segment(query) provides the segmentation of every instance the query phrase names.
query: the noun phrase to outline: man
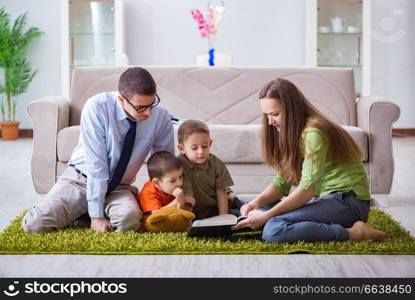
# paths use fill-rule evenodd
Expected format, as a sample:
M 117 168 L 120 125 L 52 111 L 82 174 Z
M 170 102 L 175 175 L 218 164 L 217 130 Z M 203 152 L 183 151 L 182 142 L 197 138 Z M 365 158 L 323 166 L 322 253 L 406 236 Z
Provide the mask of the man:
M 148 154 L 160 151 L 174 152 L 174 144 L 173 129 L 169 113 L 157 104 L 161 101 L 156 93 L 156 85 L 150 73 L 144 69 L 136 66 L 125 71 L 119 79 L 118 92 L 101 93 L 91 98 L 86 102 L 82 112 L 81 119 L 80 140 L 73 153 L 68 167 L 44 199 L 27 212 L 22 221 L 23 229 L 28 232 L 49 232 L 67 226 L 87 212 L 91 219 L 91 228 L 98 232 L 133 230 L 138 230 L 141 223 L 142 214 L 136 200 L 137 188 L 130 185 L 135 181 L 137 173 Z

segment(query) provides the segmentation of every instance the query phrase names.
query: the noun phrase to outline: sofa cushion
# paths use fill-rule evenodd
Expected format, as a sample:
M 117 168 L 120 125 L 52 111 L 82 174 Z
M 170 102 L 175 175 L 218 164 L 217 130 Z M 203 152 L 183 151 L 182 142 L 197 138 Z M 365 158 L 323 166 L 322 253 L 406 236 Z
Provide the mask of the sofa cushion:
M 216 124 L 260 124 L 262 113 L 258 104 L 259 89 L 267 82 L 278 77 L 282 77 L 294 83 L 302 92 L 308 100 L 326 115 L 340 124 L 356 126 L 356 101 L 353 70 L 344 68 L 283 68 L 247 67 L 217 68 L 173 66 L 145 66 L 157 83 L 157 90 L 164 107 L 173 115 L 181 119 L 194 118 Z M 74 68 L 71 98 L 70 125 L 79 125 L 83 105 L 89 98 L 98 93 L 117 89 L 119 76 L 130 66 L 122 66 L 118 67 L 100 67 Z
M 235 125 L 213 124 L 208 124 L 211 139 L 213 140 L 211 151 L 223 161 L 227 163 L 259 163 L 263 162 L 261 149 L 260 130 L 260 124 L 247 124 Z M 178 126 L 174 126 L 175 132 L 175 143 L 177 146 L 177 132 Z
M 57 151 L 58 161 L 64 162 L 68 162 L 70 160 L 72 152 L 78 143 L 79 141 L 80 130 L 80 126 L 78 124 L 77 126 L 73 126 L 67 127 L 59 131 L 57 138 Z
M 368 161 L 369 157 L 368 156 L 368 141 L 367 134 L 361 128 L 352 126 L 342 126 L 351 136 L 353 139 L 355 141 L 362 151 L 363 155 L 363 160 L 364 162 Z
M 230 163 L 257 163 L 262 161 L 260 138 L 260 124 L 232 125 L 228 125 L 208 124 L 213 142 L 211 151 L 225 162 Z M 76 126 L 71 126 L 63 129 L 58 133 L 57 144 L 58 161 L 68 162 L 72 153 L 79 140 L 80 125 Z M 174 125 L 175 146 L 176 154 L 179 154 L 177 147 L 177 132 L 178 126 Z
M 261 124 L 256 124 L 230 125 L 217 124 L 208 124 L 211 137 L 213 141 L 211 152 L 218 156 L 222 160 L 227 163 L 263 163 L 260 136 Z M 79 139 L 80 125 L 76 126 L 71 126 L 63 129 L 58 133 L 57 144 L 58 161 L 65 162 L 69 161 L 73 150 L 77 144 Z M 368 161 L 368 152 L 367 137 L 364 131 L 358 127 L 348 126 L 342 126 L 352 137 L 361 148 L 363 152 L 363 161 Z M 175 145 L 177 145 L 177 131 L 178 127 L 174 126 Z M 176 154 L 178 154 L 177 146 L 175 146 Z
M 263 162 L 261 146 L 261 124 L 228 125 L 208 124 L 209 128 L 212 140 L 213 140 L 211 151 L 225 162 L 228 163 L 259 163 Z M 347 131 L 362 150 L 363 154 L 363 162 L 368 160 L 368 151 L 367 137 L 364 131 L 360 128 L 352 126 L 341 126 Z M 178 136 L 176 132 L 174 136 Z

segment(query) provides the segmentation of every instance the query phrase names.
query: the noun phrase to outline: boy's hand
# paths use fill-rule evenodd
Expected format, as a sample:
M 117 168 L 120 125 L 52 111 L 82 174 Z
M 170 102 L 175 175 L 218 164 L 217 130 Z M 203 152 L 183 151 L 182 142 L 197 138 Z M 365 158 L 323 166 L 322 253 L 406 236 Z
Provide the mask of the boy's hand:
M 184 195 L 183 189 L 178 187 L 171 193 L 175 196 L 175 200 L 177 204 L 177 207 L 181 209 L 188 210 L 189 210 L 186 204 L 186 203 Z
M 195 198 L 190 196 L 185 196 L 187 197 L 182 197 L 184 198 L 183 203 L 178 203 L 178 208 L 179 208 L 192 212 L 195 205 Z
M 192 210 L 194 208 L 196 201 L 197 200 L 193 197 L 189 196 L 185 197 L 184 196 L 185 204 L 186 206 Z
M 193 212 L 193 210 L 194 206 L 193 206 L 189 203 L 185 203 L 184 208 L 182 209 L 189 211 L 189 212 Z
M 176 187 L 172 193 L 180 203 L 181 198 L 185 198 L 184 197 L 183 189 L 178 187 L 177 188 Z
M 195 199 L 194 197 L 185 197 L 185 203 L 189 205 L 193 208 L 195 205 L 196 200 Z

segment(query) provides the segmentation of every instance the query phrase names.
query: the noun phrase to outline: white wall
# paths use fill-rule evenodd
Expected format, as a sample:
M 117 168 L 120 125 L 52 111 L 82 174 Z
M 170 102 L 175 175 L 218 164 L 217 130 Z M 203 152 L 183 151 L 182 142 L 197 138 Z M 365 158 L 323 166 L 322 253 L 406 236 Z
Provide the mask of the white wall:
M 235 65 L 283 66 L 305 66 L 305 4 L 307 0 L 261 0 L 257 1 L 239 0 L 225 0 L 226 9 L 220 26 L 216 43 L 217 52 L 234 55 Z M 196 55 L 207 53 L 207 40 L 200 37 L 195 22 L 191 17 L 190 10 L 197 7 L 205 13 L 208 0 L 125 0 L 127 53 L 131 64 L 152 65 L 195 65 Z M 395 42 L 387 42 L 372 38 L 372 93 L 383 95 L 399 105 L 402 111 L 401 117 L 395 127 L 406 128 L 415 128 L 415 64 L 415 39 L 415 0 L 372 0 L 372 28 L 385 36 L 403 30 L 406 34 Z M 4 5 L 13 18 L 27 11 L 29 15 L 29 26 L 36 26 L 45 32 L 44 36 L 34 42 L 29 58 L 33 66 L 38 72 L 27 93 L 19 97 L 17 119 L 22 122 L 21 128 L 32 128 L 25 111 L 25 105 L 34 99 L 50 95 L 61 95 L 60 34 L 60 7 L 63 0 L 0 0 L 0 7 Z M 399 9 L 403 9 L 404 15 L 398 15 Z
M 301 66 L 305 64 L 305 57 L 304 53 L 305 45 L 304 35 L 305 17 L 305 0 L 262 0 L 258 1 L 236 0 L 225 0 L 226 9 L 223 16 L 222 22 L 219 26 L 215 47 L 217 53 L 229 54 L 233 56 L 235 65 L 293 66 Z M 196 63 L 196 55 L 207 54 L 208 48 L 207 39 L 201 39 L 197 26 L 190 13 L 191 9 L 200 9 L 205 16 L 208 0 L 182 0 L 178 1 L 166 0 L 125 0 L 126 8 L 127 50 L 131 64 L 176 65 L 191 65 Z
M 399 105 L 401 109 L 401 116 L 395 126 L 397 128 L 415 128 L 415 0 L 372 0 L 372 90 L 372 94 L 382 95 L 391 101 Z
M 23 13 L 28 12 L 28 21 L 27 28 L 33 27 L 37 27 L 45 33 L 41 38 L 34 40 L 27 59 L 31 62 L 33 68 L 38 71 L 29 87 L 28 91 L 17 98 L 18 103 L 17 110 L 16 119 L 21 122 L 20 128 L 32 128 L 31 122 L 26 113 L 25 105 L 38 98 L 50 95 L 61 95 L 60 38 L 60 1 L 54 0 L 0 0 L 0 7 L 5 7 L 7 12 L 11 15 L 12 20 Z

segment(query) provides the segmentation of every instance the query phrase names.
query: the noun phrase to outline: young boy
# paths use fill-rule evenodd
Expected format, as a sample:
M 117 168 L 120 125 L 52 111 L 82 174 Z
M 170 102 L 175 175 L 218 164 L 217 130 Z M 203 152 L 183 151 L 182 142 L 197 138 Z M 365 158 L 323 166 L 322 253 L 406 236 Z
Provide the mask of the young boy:
M 144 186 L 139 195 L 139 202 L 143 213 L 153 213 L 164 207 L 173 207 L 173 206 L 192 211 L 192 203 L 185 202 L 182 188 L 183 182 L 183 167 L 181 161 L 172 153 L 164 151 L 160 151 L 153 154 L 147 162 L 147 168 L 150 179 Z
M 196 120 L 187 120 L 181 124 L 178 130 L 178 147 L 181 153 L 178 157 L 181 161 L 184 167 L 184 183 L 183 188 L 185 201 L 195 203 L 194 212 L 197 220 L 218 215 L 231 213 L 240 216 L 239 209 L 242 204 L 240 200 L 232 195 L 233 194 L 230 188 L 234 183 L 224 163 L 214 155 L 210 153 L 210 148 L 212 144 L 207 125 L 200 121 Z

